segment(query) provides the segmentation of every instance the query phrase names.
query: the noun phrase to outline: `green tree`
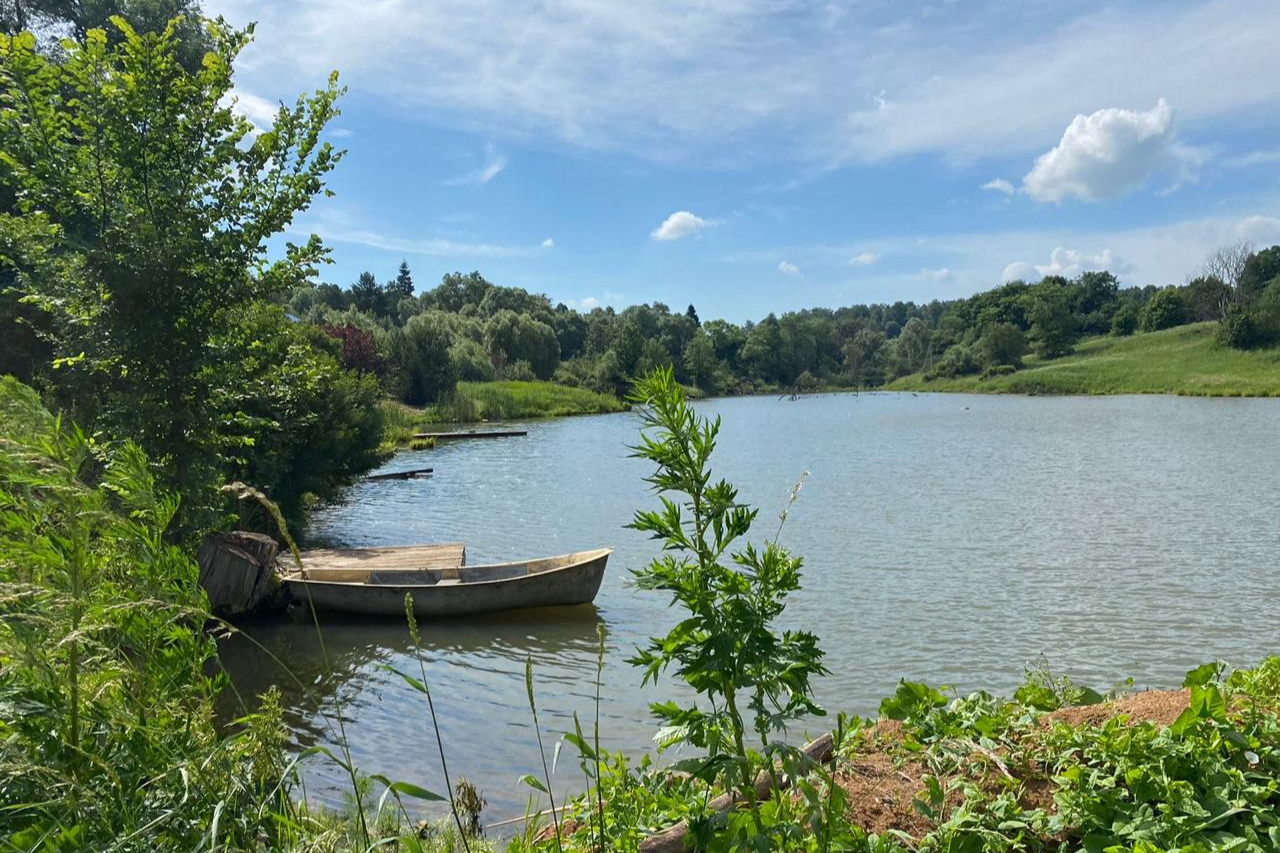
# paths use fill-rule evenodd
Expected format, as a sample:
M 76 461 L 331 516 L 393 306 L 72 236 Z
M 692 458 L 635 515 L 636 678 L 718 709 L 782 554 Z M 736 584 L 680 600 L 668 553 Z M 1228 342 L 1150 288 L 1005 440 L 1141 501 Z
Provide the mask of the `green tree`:
M 887 339 L 881 329 L 868 326 L 860 329 L 844 346 L 842 352 L 844 369 L 856 387 L 880 385 L 884 380 L 883 357 Z
M 1126 300 L 1119 307 L 1113 317 L 1110 334 L 1117 337 L 1123 337 L 1133 335 L 1138 329 L 1139 310 L 1136 304 L 1131 301 Z
M 1191 279 L 1185 287 L 1185 298 L 1189 320 L 1194 321 L 1220 320 L 1234 299 L 1231 287 L 1215 276 L 1202 276 Z
M 700 328 L 684 349 L 684 369 L 691 382 L 699 389 L 710 394 L 720 393 L 721 388 L 721 365 L 716 357 L 715 348 L 709 335 Z
M 1181 289 L 1172 286 L 1161 289 L 1148 301 L 1139 313 L 1139 328 L 1146 333 L 1169 328 L 1187 323 L 1190 319 L 1187 301 Z
M 402 400 L 412 405 L 428 405 L 453 392 L 457 381 L 456 367 L 450 356 L 453 339 L 450 317 L 443 312 L 431 310 L 410 318 L 403 328 L 393 330 L 392 351 L 398 364 L 400 377 L 398 383 Z
M 1026 336 L 1017 326 L 1010 323 L 995 323 L 985 329 L 978 343 L 984 367 L 993 367 L 1001 365 L 1010 365 L 1016 368 L 1022 368 L 1022 359 L 1027 350 Z
M 925 369 L 929 359 L 931 331 L 920 317 L 913 317 L 907 322 L 894 342 L 894 351 L 900 363 L 900 372 L 905 373 L 912 373 Z
M 340 91 L 334 74 L 325 88 L 280 110 L 272 127 L 252 137 L 250 124 L 231 110 L 232 64 L 250 37 L 219 22 L 208 23 L 211 48 L 197 73 L 183 69 L 177 23 L 144 36 L 116 18 L 113 42 L 103 30 L 92 29 L 56 63 L 41 55 L 31 34 L 0 38 L 0 145 L 5 155 L 4 184 L 16 199 L 17 213 L 0 215 L 0 243 L 7 247 L 3 262 L 18 288 L 49 317 L 53 360 L 44 373 L 58 398 L 92 429 L 137 439 L 182 496 L 180 530 L 189 530 L 197 517 L 208 523 L 212 485 L 224 475 L 228 458 L 250 449 L 230 447 L 238 414 L 216 408 L 224 377 L 209 369 L 215 342 L 228 336 L 244 304 L 282 297 L 311 275 L 325 253 L 315 236 L 303 245 L 285 244 L 282 259 L 268 261 L 266 248 L 323 189 L 325 177 L 342 156 L 319 136 L 335 112 Z
M 384 290 L 372 272 L 366 270 L 360 273 L 355 282 L 352 283 L 350 290 L 351 304 L 358 310 L 376 316 L 382 316 L 386 313 L 387 307 Z
M 488 319 L 484 327 L 485 343 L 496 368 L 519 362 L 526 362 L 538 379 L 549 380 L 559 365 L 560 357 L 559 345 L 554 329 L 526 314 L 519 314 L 508 309 L 502 309 Z
M 183 68 L 193 74 L 200 70 L 205 53 L 214 47 L 205 29 L 198 0 L 0 0 L 0 30 L 11 36 L 27 31 L 38 33 L 68 33 L 76 42 L 86 42 L 90 30 L 102 28 L 113 45 L 121 43 L 125 37 L 121 31 L 112 26 L 112 19 L 118 17 L 127 22 L 134 31 L 144 34 L 163 32 L 177 19 L 174 29 L 177 38 L 176 55 Z M 62 48 L 54 36 L 43 48 L 45 52 L 57 54 Z
M 1280 277 L 1280 244 L 1251 254 L 1246 261 L 1240 275 L 1239 285 L 1242 301 L 1247 302 L 1257 298 L 1270 283 Z
M 1060 284 L 1047 279 L 1030 290 L 1025 298 L 1026 317 L 1030 324 L 1029 336 L 1037 355 L 1047 359 L 1057 358 L 1072 353 L 1077 338 L 1076 321 L 1069 308 L 1066 294 Z

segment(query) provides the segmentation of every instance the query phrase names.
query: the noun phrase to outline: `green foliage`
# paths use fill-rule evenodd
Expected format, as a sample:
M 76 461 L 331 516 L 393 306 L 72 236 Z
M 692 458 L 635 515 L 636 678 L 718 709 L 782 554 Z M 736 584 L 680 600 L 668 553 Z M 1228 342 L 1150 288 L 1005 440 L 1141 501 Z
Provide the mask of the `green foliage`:
M 748 833 L 765 834 L 754 784 L 757 770 L 773 770 L 773 757 L 789 751 L 773 737 L 803 715 L 823 713 L 812 697 L 810 679 L 824 673 L 816 636 L 804 631 L 775 632 L 774 624 L 785 608 L 787 594 L 799 589 L 801 561 L 771 539 L 760 548 L 750 544 L 730 554 L 733 544 L 748 533 L 758 513 L 738 503 L 736 490 L 724 480 L 712 483 L 709 463 L 721 424 L 696 417 L 670 369 L 639 379 L 633 399 L 644 406 L 642 440 L 634 455 L 654 463 L 657 469 L 648 479 L 660 496 L 662 510 L 637 512 L 631 526 L 661 542 L 665 555 L 635 573 L 640 588 L 666 590 L 687 615 L 673 630 L 638 651 L 630 663 L 643 668 L 646 683 L 670 668 L 711 706 L 681 706 L 674 702 L 655 703 L 650 708 L 664 726 L 659 738 L 663 747 L 686 741 L 707 754 L 696 765 L 695 776 L 725 780 L 749 805 L 753 824 Z M 749 724 L 768 758 L 748 748 Z
M 1139 329 L 1144 332 L 1158 331 L 1185 324 L 1190 320 L 1190 314 L 1186 298 L 1181 290 L 1175 287 L 1168 287 L 1157 292 L 1142 309 L 1139 315 Z
M 1239 350 L 1252 350 L 1280 345 L 1280 279 L 1276 279 L 1253 302 L 1231 306 L 1218 329 L 1218 341 L 1228 347 Z
M 457 382 L 454 365 L 450 358 L 451 334 L 449 318 L 443 312 L 429 311 L 410 318 L 402 329 L 395 330 L 392 347 L 399 370 L 400 396 L 407 404 L 418 406 L 433 403 L 452 392 Z
M 264 818 L 264 808 L 275 808 L 282 774 L 278 706 L 269 702 L 236 739 L 220 742 L 213 736 L 211 702 L 219 683 L 205 677 L 204 668 L 214 654 L 213 640 L 200 630 L 206 612 L 194 562 L 164 538 L 177 510 L 178 498 L 158 488 L 146 457 L 136 444 L 99 445 L 43 409 L 34 392 L 10 378 L 0 378 L 0 578 L 5 616 L 0 625 L 0 801 L 5 836 L 20 849 L 191 850 L 201 845 L 217 822 L 218 843 L 237 847 L 278 838 L 278 825 Z
M 1073 350 L 1077 337 L 1076 319 L 1069 310 L 1067 294 L 1059 281 L 1047 279 L 1029 291 L 1025 299 L 1026 316 L 1030 324 L 1029 336 L 1035 351 L 1042 358 L 1051 359 L 1069 355 Z
M 1126 301 L 1114 314 L 1109 332 L 1112 336 L 1125 337 L 1132 335 L 1137 331 L 1139 319 L 1139 309 L 1134 303 Z
M 972 346 L 960 344 L 951 347 L 946 351 L 942 358 L 923 374 L 924 379 L 930 381 L 940 378 L 952 378 L 976 374 L 982 369 L 982 362 Z
M 1013 323 L 994 323 L 984 329 L 978 345 L 984 367 L 1008 365 L 1019 369 L 1022 365 L 1022 360 L 1027 350 L 1026 335 Z
M 135 439 L 161 468 L 163 479 L 181 494 L 179 527 L 188 534 L 215 523 L 218 507 L 209 501 L 231 458 L 252 456 L 254 446 L 243 427 L 253 414 L 221 405 L 238 394 L 216 365 L 224 342 L 234 337 L 246 306 L 282 295 L 309 275 L 325 255 L 317 239 L 285 247 L 282 259 L 267 261 L 267 239 L 284 231 L 320 191 L 341 154 L 319 138 L 341 93 L 333 76 L 325 88 L 279 111 L 273 126 L 258 134 L 231 109 L 233 63 L 250 34 L 209 22 L 210 48 L 198 70 L 187 71 L 181 62 L 180 20 L 144 36 L 116 17 L 110 32 L 91 28 L 55 62 L 38 51 L 30 33 L 0 38 L 0 146 L 5 160 L 4 184 L 16 199 L 16 210 L 0 214 L 0 262 L 26 301 L 45 315 L 52 360 L 36 367 L 37 380 L 93 432 Z

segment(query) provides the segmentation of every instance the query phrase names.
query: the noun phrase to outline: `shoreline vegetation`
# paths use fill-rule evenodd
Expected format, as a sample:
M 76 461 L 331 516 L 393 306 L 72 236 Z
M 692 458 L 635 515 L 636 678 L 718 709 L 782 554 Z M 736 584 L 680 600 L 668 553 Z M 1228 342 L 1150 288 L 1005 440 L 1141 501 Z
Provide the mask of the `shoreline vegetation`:
M 405 445 L 412 441 L 415 434 L 432 425 L 447 424 L 475 424 L 494 421 L 519 420 L 622 412 L 629 408 L 628 404 L 611 395 L 549 382 L 504 380 L 488 382 L 460 382 L 450 396 L 434 405 L 416 407 L 393 400 L 384 400 L 381 404 L 384 420 L 386 441 L 393 445 Z

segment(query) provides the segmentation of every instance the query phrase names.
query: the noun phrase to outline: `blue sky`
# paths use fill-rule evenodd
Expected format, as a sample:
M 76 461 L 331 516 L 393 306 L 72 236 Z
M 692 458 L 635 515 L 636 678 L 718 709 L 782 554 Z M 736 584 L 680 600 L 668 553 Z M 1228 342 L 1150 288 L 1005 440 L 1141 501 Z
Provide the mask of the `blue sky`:
M 526 287 L 580 308 L 657 300 L 738 321 L 801 307 L 964 296 L 1016 277 L 1108 267 L 1127 284 L 1181 283 L 1211 249 L 1234 241 L 1280 244 L 1280 7 L 1275 0 L 1128 3 L 947 0 L 921 4 L 876 0 L 846 4 L 781 0 L 591 0 L 376 0 L 211 0 L 204 8 L 237 24 L 258 21 L 256 39 L 237 68 L 239 107 L 252 121 L 265 122 L 276 102 L 320 85 L 333 68 L 349 88 L 332 139 L 350 152 L 332 177 L 333 198 L 323 199 L 295 224 L 299 233 L 319 233 L 334 251 L 323 278 L 346 285 L 366 267 L 385 279 L 406 258 L 421 289 L 451 270 L 479 270 L 493 282 Z

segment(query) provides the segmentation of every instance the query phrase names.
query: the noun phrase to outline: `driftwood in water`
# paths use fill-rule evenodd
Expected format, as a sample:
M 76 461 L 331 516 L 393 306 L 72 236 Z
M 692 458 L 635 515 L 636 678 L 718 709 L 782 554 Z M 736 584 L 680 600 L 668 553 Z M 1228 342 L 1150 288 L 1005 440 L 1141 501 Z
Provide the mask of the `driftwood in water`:
M 241 531 L 209 535 L 203 542 L 198 552 L 199 584 L 206 590 L 211 610 L 224 615 L 243 615 L 272 605 L 280 596 L 280 585 L 275 570 L 279 546 L 271 536 Z
M 682 821 L 646 839 L 639 846 L 640 853 L 682 853 L 685 848 L 686 839 L 689 829 L 687 822 Z M 801 748 L 800 752 L 816 763 L 827 763 L 833 756 L 833 736 L 829 733 L 810 742 Z M 724 793 L 707 804 L 712 812 L 725 812 L 734 805 L 737 800 L 736 793 Z M 763 772 L 757 776 L 755 783 L 757 800 L 762 800 L 768 795 L 772 786 L 772 779 L 768 774 Z
M 423 439 L 431 438 L 437 441 L 443 441 L 467 439 L 482 439 L 527 436 L 527 430 L 492 430 L 488 431 L 427 432 L 415 434 L 414 438 Z
M 414 479 L 419 476 L 431 475 L 433 472 L 433 468 L 423 468 L 403 471 L 392 472 L 366 476 L 364 480 L 369 481 L 402 480 Z

